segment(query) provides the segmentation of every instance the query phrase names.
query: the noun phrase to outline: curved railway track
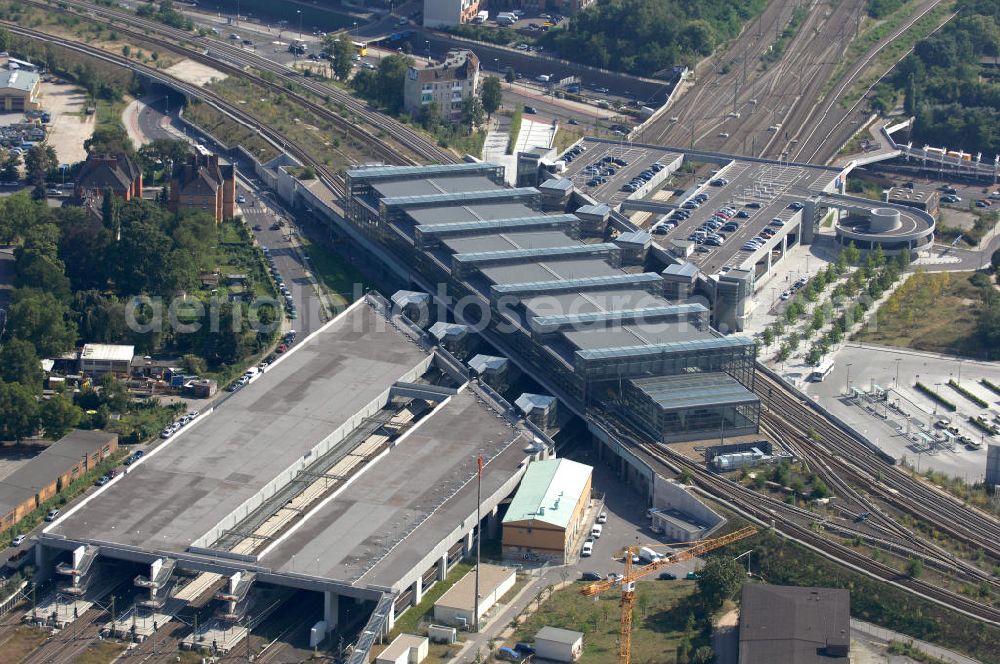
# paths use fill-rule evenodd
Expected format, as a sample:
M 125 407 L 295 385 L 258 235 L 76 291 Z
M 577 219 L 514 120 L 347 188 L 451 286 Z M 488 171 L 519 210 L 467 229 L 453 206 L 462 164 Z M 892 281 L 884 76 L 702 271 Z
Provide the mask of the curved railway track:
M 768 525 L 790 538 L 800 541 L 829 557 L 853 567 L 873 577 L 908 590 L 940 604 L 981 620 L 1000 625 L 1000 609 L 976 601 L 968 597 L 903 574 L 893 567 L 872 559 L 864 553 L 829 539 L 814 530 L 811 524 L 817 521 L 817 515 L 763 495 L 752 489 L 705 470 L 703 466 L 664 445 L 641 442 L 641 435 L 622 422 L 596 418 L 592 420 L 619 440 L 625 441 L 654 461 L 673 469 L 687 471 L 696 485 L 706 493 L 729 503 L 759 522 Z M 799 514 L 801 518 L 790 518 L 794 514 Z
M 100 19 L 102 23 L 112 25 L 120 32 L 175 52 L 179 51 L 191 59 L 245 78 L 265 88 L 285 94 L 324 119 L 391 150 L 391 146 L 371 132 L 354 124 L 312 100 L 246 70 L 248 66 L 277 75 L 281 81 L 293 80 L 296 84 L 322 99 L 339 104 L 372 127 L 384 132 L 398 143 L 419 157 L 431 161 L 457 162 L 456 156 L 386 114 L 372 110 L 363 102 L 342 90 L 307 78 L 291 68 L 220 39 L 199 36 L 152 20 L 140 18 L 136 14 L 113 7 L 100 6 L 79 0 L 61 0 L 57 3 L 44 0 L 23 0 L 28 4 L 49 9 L 67 10 L 76 9 L 75 15 L 87 20 Z
M 303 163 L 314 167 L 323 181 L 338 193 L 343 193 L 342 177 L 314 158 L 309 153 L 302 145 L 289 139 L 260 121 L 257 117 L 241 109 L 214 93 L 183 81 L 160 71 L 98 48 L 71 41 L 67 41 L 40 31 L 21 27 L 9 22 L 0 22 L 12 33 L 46 42 L 127 68 L 170 86 L 183 93 L 196 97 L 239 122 L 256 128 L 259 133 L 274 144 L 279 145 L 290 154 Z M 376 143 L 385 155 L 395 155 L 391 148 L 383 143 Z
M 819 438 L 820 444 L 831 452 L 826 458 L 855 478 L 880 500 L 902 510 L 969 545 L 978 548 L 996 560 L 1000 560 L 1000 521 L 974 508 L 963 504 L 956 499 L 915 479 L 884 460 L 876 450 L 839 427 L 816 411 L 810 402 L 805 402 L 785 389 L 781 382 L 763 371 L 758 371 L 755 391 L 768 408 L 785 422 L 786 426 L 806 437 L 811 432 Z

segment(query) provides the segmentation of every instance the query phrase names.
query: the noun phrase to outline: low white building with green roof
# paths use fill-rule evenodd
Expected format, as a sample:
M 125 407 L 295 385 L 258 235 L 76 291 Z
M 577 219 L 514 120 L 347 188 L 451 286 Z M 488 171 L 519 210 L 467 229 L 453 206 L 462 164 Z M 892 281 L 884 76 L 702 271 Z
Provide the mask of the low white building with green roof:
M 504 558 L 521 559 L 534 556 L 563 563 L 589 531 L 586 521 L 590 516 L 589 511 L 593 467 L 567 459 L 548 459 L 532 462 L 528 467 L 503 520 L 502 546 Z

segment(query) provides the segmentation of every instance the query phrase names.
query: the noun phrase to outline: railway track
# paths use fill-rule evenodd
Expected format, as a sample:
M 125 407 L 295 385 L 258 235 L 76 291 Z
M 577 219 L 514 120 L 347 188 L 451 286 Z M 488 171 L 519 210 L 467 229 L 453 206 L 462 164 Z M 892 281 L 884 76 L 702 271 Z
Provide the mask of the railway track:
M 956 499 L 913 478 L 885 460 L 873 448 L 846 432 L 815 410 L 811 404 L 803 401 L 785 389 L 779 380 L 762 371 L 758 371 L 755 390 L 770 411 L 782 419 L 787 425 L 805 437 L 811 432 L 830 453 L 826 458 L 837 464 L 841 470 L 851 474 L 879 500 L 910 514 L 961 541 L 983 552 L 996 560 L 1000 560 L 1000 521 L 974 508 L 963 504 Z
M 112 7 L 97 5 L 80 0 L 61 0 L 57 3 L 44 0 L 25 0 L 26 4 L 63 11 L 75 8 L 77 16 L 89 20 L 101 19 L 102 23 L 113 25 L 119 32 L 173 51 L 179 51 L 191 59 L 242 77 L 270 90 L 282 93 L 321 117 L 333 123 L 389 150 L 383 156 L 392 157 L 394 148 L 370 131 L 356 125 L 313 100 L 288 89 L 282 84 L 267 80 L 245 69 L 249 67 L 274 74 L 283 82 L 292 80 L 299 86 L 324 100 L 339 104 L 372 127 L 384 132 L 401 146 L 425 161 L 457 162 L 456 156 L 386 114 L 371 110 L 366 104 L 340 89 L 309 79 L 293 69 L 223 40 L 200 36 L 147 19 L 140 18 L 135 13 Z
M 873 538 L 892 544 L 893 552 L 922 560 L 927 565 L 945 573 L 958 577 L 965 581 L 988 585 L 1000 590 L 1000 581 L 990 573 L 959 557 L 937 544 L 919 536 L 901 524 L 876 501 L 863 494 L 843 478 L 851 477 L 860 482 L 871 478 L 859 477 L 856 468 L 834 455 L 827 454 L 820 445 L 800 444 L 803 434 L 794 426 L 770 412 L 762 416 L 761 430 L 801 459 L 830 486 L 838 502 L 838 508 L 851 519 L 852 524 L 833 527 L 827 524 L 829 530 L 834 530 L 848 536 L 858 536 L 866 540 Z
M 610 434 L 653 462 L 675 470 L 687 471 L 696 485 L 707 494 L 727 502 L 759 522 L 770 526 L 787 537 L 800 541 L 830 558 L 853 567 L 868 575 L 918 594 L 939 604 L 993 624 L 1000 625 L 1000 609 L 983 604 L 968 597 L 903 574 L 891 566 L 873 559 L 864 553 L 834 541 L 813 530 L 812 524 L 817 521 L 817 516 L 804 510 L 809 517 L 791 518 L 799 509 L 768 497 L 742 485 L 707 471 L 704 467 L 666 446 L 644 442 L 642 436 L 621 420 L 595 417 L 591 420 Z
M 124 67 L 145 75 L 154 80 L 161 81 L 182 92 L 198 98 L 239 122 L 256 128 L 259 133 L 276 145 L 280 145 L 290 154 L 303 163 L 314 167 L 321 179 L 338 194 L 343 194 L 343 180 L 340 176 L 312 157 L 304 146 L 291 140 L 265 124 L 257 117 L 237 107 L 213 92 L 198 87 L 154 69 L 98 48 L 52 36 L 44 32 L 22 27 L 9 22 L 0 21 L 11 33 L 46 42 Z M 391 148 L 385 147 L 386 153 L 390 154 Z

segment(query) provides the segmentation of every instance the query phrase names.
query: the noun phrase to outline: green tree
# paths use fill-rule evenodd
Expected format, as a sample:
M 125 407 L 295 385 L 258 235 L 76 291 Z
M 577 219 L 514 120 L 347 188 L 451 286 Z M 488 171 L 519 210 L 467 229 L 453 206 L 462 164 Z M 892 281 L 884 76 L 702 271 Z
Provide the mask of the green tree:
M 704 645 L 706 646 L 701 646 L 695 650 L 691 660 L 693 664 L 710 664 L 715 661 L 715 650 L 710 646 Z
M 100 399 L 103 404 L 108 406 L 112 412 L 123 413 L 127 411 L 131 400 L 131 396 L 123 382 L 119 380 L 113 375 L 109 373 L 102 376 L 100 380 Z
M 64 267 L 59 259 L 40 250 L 34 249 L 26 249 L 19 247 L 15 253 L 16 259 L 16 270 L 15 285 L 19 288 L 32 288 L 49 292 L 65 302 L 71 296 L 70 281 L 65 275 Z
M 481 92 L 482 108 L 490 118 L 499 109 L 502 102 L 502 92 L 500 80 L 494 76 L 490 76 L 483 82 Z
M 58 159 L 55 151 L 53 147 L 47 144 L 37 144 L 29 148 L 24 158 L 26 172 L 29 182 L 36 186 L 40 186 L 44 187 L 45 180 L 48 173 L 58 167 Z
M 381 59 L 377 72 L 377 98 L 380 104 L 392 113 L 397 113 L 403 108 L 403 91 L 405 79 L 408 70 L 413 64 L 413 59 L 402 54 L 394 54 Z
M 506 70 L 504 78 L 508 84 L 512 84 L 516 79 L 516 73 L 514 69 L 509 66 Z
M 907 572 L 910 577 L 915 578 L 919 578 L 923 572 L 923 560 L 916 558 L 911 558 L 907 565 Z
M 769 346 L 775 341 L 775 336 L 774 332 L 770 326 L 765 328 L 762 334 L 762 341 L 765 346 Z
M 813 497 L 818 498 L 825 498 L 831 495 L 828 487 L 821 478 L 816 478 L 812 484 L 813 489 L 812 492 Z
M 1000 270 L 1000 249 L 997 249 L 992 253 L 991 258 L 991 265 L 994 270 Z
M 335 76 L 341 80 L 346 80 L 350 74 L 352 62 L 355 51 L 348 34 L 345 32 L 337 36 L 328 35 L 325 40 L 326 50 L 330 54 L 331 66 Z
M 16 383 L 10 383 L 0 382 L 0 440 L 12 440 L 17 442 L 34 434 L 39 425 L 39 409 L 37 399 L 29 387 Z
M 11 47 L 11 34 L 9 30 L 5 27 L 0 27 L 0 50 L 9 51 Z
M 56 440 L 62 437 L 79 424 L 83 416 L 83 411 L 63 395 L 56 395 L 41 403 L 40 410 L 40 423 L 45 432 L 46 437 Z
M 8 383 L 18 383 L 29 388 L 36 394 L 41 393 L 44 376 L 39 359 L 34 346 L 31 342 L 21 339 L 14 338 L 7 342 L 0 350 L 0 381 Z
M 21 156 L 13 153 L 7 152 L 4 156 L 0 170 L 0 180 L 7 182 L 16 182 L 20 177 Z
M 849 265 L 857 265 L 860 263 L 861 253 L 853 241 L 843 250 L 846 260 Z
M 70 349 L 75 345 L 77 334 L 76 328 L 67 305 L 51 294 L 28 289 L 19 289 L 14 291 L 7 321 L 7 333 L 11 336 L 30 341 L 41 356 L 46 357 L 57 355 Z
M 727 556 L 720 555 L 713 557 L 708 561 L 700 572 L 700 578 L 696 581 L 700 600 L 707 610 L 713 612 L 719 609 L 725 600 L 733 598 L 742 585 L 744 578 L 744 573 L 741 566 Z
M 468 126 L 470 130 L 474 130 L 479 125 L 483 122 L 483 105 L 479 97 L 474 95 L 462 101 L 462 124 Z

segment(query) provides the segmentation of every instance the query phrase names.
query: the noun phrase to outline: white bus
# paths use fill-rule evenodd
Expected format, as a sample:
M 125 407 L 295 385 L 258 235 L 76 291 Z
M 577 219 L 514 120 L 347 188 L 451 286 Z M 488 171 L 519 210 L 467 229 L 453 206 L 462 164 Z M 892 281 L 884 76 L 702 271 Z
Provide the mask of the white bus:
M 834 363 L 832 359 L 828 358 L 824 359 L 815 367 L 810 375 L 810 380 L 814 382 L 821 382 L 830 375 L 834 367 Z

